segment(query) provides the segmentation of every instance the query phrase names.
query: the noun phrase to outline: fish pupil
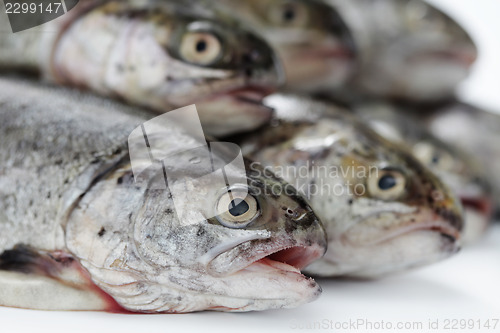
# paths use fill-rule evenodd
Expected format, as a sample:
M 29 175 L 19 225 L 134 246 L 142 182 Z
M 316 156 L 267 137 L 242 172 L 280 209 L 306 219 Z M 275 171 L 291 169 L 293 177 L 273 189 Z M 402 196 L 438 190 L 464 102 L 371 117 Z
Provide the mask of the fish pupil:
M 231 201 L 228 207 L 229 213 L 234 216 L 240 216 L 246 213 L 249 209 L 249 205 L 244 200 L 240 199 L 236 199 Z
M 295 19 L 295 12 L 293 8 L 291 7 L 286 7 L 283 14 L 283 18 L 285 22 L 289 22 Z
M 207 44 L 205 40 L 201 40 L 197 42 L 196 47 L 196 51 L 202 53 L 200 52 L 204 52 L 207 48 Z
M 379 188 L 383 190 L 388 190 L 396 186 L 396 179 L 391 175 L 383 175 L 385 176 L 381 177 L 378 183 Z

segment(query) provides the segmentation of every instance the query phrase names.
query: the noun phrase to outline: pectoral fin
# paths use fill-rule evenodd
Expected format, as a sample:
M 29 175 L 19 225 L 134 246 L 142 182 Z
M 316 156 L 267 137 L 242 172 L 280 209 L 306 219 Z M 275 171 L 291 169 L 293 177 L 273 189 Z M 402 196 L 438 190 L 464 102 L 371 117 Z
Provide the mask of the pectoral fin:
M 86 270 L 73 257 L 62 251 L 47 252 L 39 251 L 22 245 L 6 251 L 0 255 L 0 305 L 4 306 L 43 310 L 103 311 L 121 312 L 121 309 L 111 297 L 106 294 L 92 283 Z

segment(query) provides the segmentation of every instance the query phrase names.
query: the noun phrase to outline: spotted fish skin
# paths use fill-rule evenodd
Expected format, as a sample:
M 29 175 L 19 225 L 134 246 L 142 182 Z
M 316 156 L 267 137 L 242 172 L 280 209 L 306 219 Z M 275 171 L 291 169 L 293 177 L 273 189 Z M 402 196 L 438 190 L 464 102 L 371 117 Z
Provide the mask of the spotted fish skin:
M 354 101 L 368 97 L 390 98 L 417 101 L 435 101 L 452 96 L 458 84 L 469 75 L 471 68 L 477 57 L 477 47 L 469 34 L 452 18 L 436 7 L 424 1 L 416 0 L 356 0 L 352 1 L 334 0 L 326 1 L 337 8 L 353 33 L 357 48 L 359 61 L 357 69 L 348 85 L 333 94 L 337 99 Z
M 170 0 L 128 1 L 112 1 L 84 0 L 68 13 L 44 25 L 14 34 L 7 32 L 0 35 L 0 67 L 9 71 L 17 69 L 32 71 L 55 83 L 88 89 L 105 96 L 122 99 L 132 104 L 147 107 L 156 112 L 162 113 L 187 105 L 197 103 L 205 130 L 212 135 L 220 135 L 257 128 L 268 121 L 272 114 L 272 110 L 262 105 L 261 101 L 264 96 L 277 89 L 282 81 L 281 66 L 273 51 L 259 36 L 244 29 L 235 21 L 222 20 L 215 14 L 189 7 L 180 2 Z
M 122 310 L 151 313 L 164 312 L 187 312 L 204 310 L 245 311 L 293 307 L 313 300 L 320 295 L 320 287 L 311 279 L 300 274 L 299 269 L 318 258 L 325 252 L 326 240 L 324 229 L 310 207 L 298 193 L 274 195 L 270 188 L 283 188 L 287 184 L 270 173 L 264 174 L 248 169 L 245 187 L 250 194 L 244 198 L 253 204 L 252 218 L 243 226 L 231 226 L 222 215 L 211 216 L 228 190 L 207 178 L 196 189 L 204 193 L 203 199 L 193 203 L 193 197 L 187 198 L 192 209 L 186 218 L 180 219 L 169 189 L 155 189 L 148 185 L 154 180 L 135 183 L 128 152 L 127 139 L 132 131 L 155 115 L 135 108 L 70 90 L 13 79 L 0 78 L 0 87 L 0 230 L 0 305 L 53 310 L 109 310 L 109 301 L 115 302 Z M 192 145 L 195 140 L 181 127 L 172 122 L 165 140 L 165 152 Z M 39 297 L 28 295 L 38 283 L 53 289 L 48 300 L 41 302 Z M 82 303 L 68 303 L 67 289 L 77 290 Z M 102 302 L 85 303 L 81 293 L 96 293 Z M 226 170 L 227 177 L 234 177 L 238 171 L 229 166 Z M 18 284 L 20 280 L 36 279 L 36 283 Z M 37 295 L 47 295 L 46 289 L 32 291 Z M 153 170 L 152 176 L 163 177 L 163 172 Z M 23 274 L 12 279 L 16 267 Z M 12 294 L 12 288 L 18 288 L 20 297 Z
M 322 259 L 311 264 L 307 269 L 310 274 L 323 276 L 349 276 L 372 278 L 431 263 L 449 256 L 457 251 L 461 242 L 460 232 L 463 225 L 462 208 L 459 201 L 448 187 L 418 161 L 405 149 L 381 137 L 343 108 L 331 104 L 301 96 L 286 94 L 274 94 L 265 99 L 275 108 L 278 121 L 268 127 L 253 134 L 233 139 L 241 145 L 245 154 L 286 180 L 304 194 L 325 226 L 328 236 L 328 251 Z

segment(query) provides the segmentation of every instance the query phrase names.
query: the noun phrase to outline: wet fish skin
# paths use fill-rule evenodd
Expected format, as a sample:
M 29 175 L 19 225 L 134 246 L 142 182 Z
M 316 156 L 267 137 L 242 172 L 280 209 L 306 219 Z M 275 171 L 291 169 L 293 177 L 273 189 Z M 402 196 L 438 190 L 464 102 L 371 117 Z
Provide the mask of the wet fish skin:
M 487 180 L 491 184 L 495 200 L 494 207 L 497 213 L 500 211 L 500 179 L 498 176 L 498 171 L 500 167 L 500 151 L 498 147 L 498 143 L 500 139 L 500 117 L 494 112 L 483 109 L 473 105 L 457 101 L 452 101 L 432 107 L 426 106 L 417 106 L 415 112 L 420 119 L 425 122 L 432 133 L 444 141 L 460 147 L 469 154 L 478 160 L 486 170 Z
M 25 258 L 37 253 L 41 259 L 30 260 L 30 265 L 46 266 L 71 260 L 74 265 L 49 269 L 55 276 L 38 276 L 39 268 L 27 270 L 14 280 L 32 279 L 56 289 L 47 302 L 27 297 L 9 297 L 9 288 L 20 288 L 20 295 L 30 295 L 25 290 L 33 287 L 33 283 L 7 285 L 12 272 L 0 270 L 0 304 L 28 308 L 39 308 L 53 304 L 52 310 L 109 310 L 109 296 L 123 309 L 135 312 L 187 312 L 204 310 L 245 311 L 293 307 L 315 299 L 320 294 L 320 287 L 312 280 L 300 274 L 297 269 L 323 255 L 326 245 L 325 232 L 319 221 L 305 201 L 296 193 L 272 195 L 271 187 L 281 188 L 287 185 L 271 174 L 248 169 L 247 178 L 250 197 L 258 201 L 258 215 L 247 227 L 236 229 L 224 226 L 217 216 L 212 219 L 215 204 L 225 189 L 214 185 L 208 180 L 196 189 L 206 191 L 204 199 L 196 203 L 197 213 L 208 217 L 203 220 L 178 220 L 169 190 L 151 189 L 148 183 L 135 183 L 128 154 L 127 139 L 132 130 L 155 115 L 104 99 L 64 89 L 17 80 L 1 78 L 0 83 L 0 160 L 0 254 L 0 267 L 8 267 L 7 253 L 21 252 Z M 66 291 L 72 286 L 81 292 L 92 293 L 98 286 L 102 303 L 67 304 Z M 173 149 L 192 144 L 194 139 L 173 123 L 165 149 Z M 230 178 L 237 170 L 226 168 Z M 89 276 L 92 286 L 82 280 Z M 14 259 L 13 266 L 21 264 Z
M 313 263 L 306 269 L 308 273 L 319 276 L 347 276 L 372 278 L 431 263 L 449 256 L 457 251 L 460 245 L 460 231 L 463 225 L 462 209 L 459 201 L 443 183 L 404 149 L 382 138 L 344 109 L 302 96 L 282 94 L 275 94 L 266 98 L 266 102 L 275 107 L 279 122 L 253 134 L 234 139 L 241 145 L 245 154 L 282 177 L 306 196 L 314 210 L 325 226 L 328 237 L 328 250 L 323 258 Z M 389 188 L 390 196 L 380 188 L 381 178 L 388 175 L 398 178 L 396 187 Z
M 390 140 L 397 142 L 407 148 L 424 165 L 438 176 L 462 201 L 465 217 L 465 227 L 463 233 L 463 241 L 465 245 L 476 242 L 483 236 L 492 219 L 493 195 L 484 168 L 474 156 L 462 150 L 461 146 L 443 141 L 429 131 L 426 125 L 414 111 L 412 106 L 399 105 L 385 101 L 364 102 L 355 107 L 355 114 L 363 119 L 379 134 Z
M 145 106 L 160 113 L 194 103 L 198 105 L 205 129 L 209 134 L 218 135 L 257 128 L 271 118 L 272 110 L 263 106 L 261 101 L 264 96 L 277 88 L 282 82 L 281 66 L 270 47 L 258 36 L 227 20 L 221 22 L 216 15 L 209 15 L 178 2 L 169 0 L 141 1 L 110 1 L 89 0 L 81 2 L 67 14 L 42 26 L 15 34 L 5 33 L 0 37 L 0 67 L 10 70 L 20 68 L 38 72 L 53 82 L 65 85 L 87 88 L 102 95 L 120 98 L 132 104 Z M 199 52 L 196 48 L 199 42 L 202 47 Z M 227 116 L 230 109 L 231 117 Z
M 260 33 L 274 48 L 283 64 L 286 76 L 285 89 L 294 91 L 311 92 L 322 90 L 329 90 L 343 84 L 351 75 L 355 65 L 355 49 L 353 39 L 349 30 L 337 11 L 326 3 L 320 0 L 219 0 L 215 1 L 205 1 L 206 6 L 215 7 L 231 16 L 235 15 L 250 27 Z
M 469 75 L 471 67 L 477 57 L 477 49 L 470 35 L 452 18 L 433 5 L 421 0 L 356 0 L 352 1 L 328 0 L 339 11 L 353 33 L 359 53 L 359 65 L 348 87 L 332 94 L 337 98 L 354 100 L 369 96 L 401 99 L 415 101 L 432 101 L 451 96 L 459 83 Z

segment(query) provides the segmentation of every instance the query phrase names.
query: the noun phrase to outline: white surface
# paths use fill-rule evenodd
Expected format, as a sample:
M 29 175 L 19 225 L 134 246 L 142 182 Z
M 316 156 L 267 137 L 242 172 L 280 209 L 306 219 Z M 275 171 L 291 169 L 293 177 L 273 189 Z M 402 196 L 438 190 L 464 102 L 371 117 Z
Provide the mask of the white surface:
M 298 309 L 239 314 L 213 313 L 201 313 L 182 315 L 121 315 L 102 313 L 43 312 L 4 308 L 0 308 L 0 332 L 48 332 L 52 333 L 103 332 L 109 333 L 146 332 L 256 332 L 307 331 L 360 332 L 388 331 L 401 332 L 500 332 L 500 321 L 495 330 L 476 327 L 479 319 L 483 325 L 486 319 L 500 319 L 500 225 L 497 225 L 482 243 L 464 250 L 452 259 L 421 270 L 372 282 L 362 282 L 327 280 L 320 280 L 324 292 L 319 300 Z M 480 59 L 471 78 L 463 84 L 461 91 L 465 99 L 476 104 L 500 110 L 499 84 L 500 70 L 500 0 L 428 0 L 446 9 L 469 29 L 480 47 Z M 370 320 L 373 325 L 392 324 L 393 329 L 368 329 L 364 326 L 348 329 L 335 329 L 335 323 L 345 325 L 358 320 Z M 444 326 L 447 319 L 474 320 L 475 330 L 446 330 Z M 409 325 L 422 325 L 422 329 L 396 329 L 397 322 L 410 322 Z M 428 329 L 429 321 L 439 320 L 440 329 Z M 322 325 L 315 328 L 309 326 Z

